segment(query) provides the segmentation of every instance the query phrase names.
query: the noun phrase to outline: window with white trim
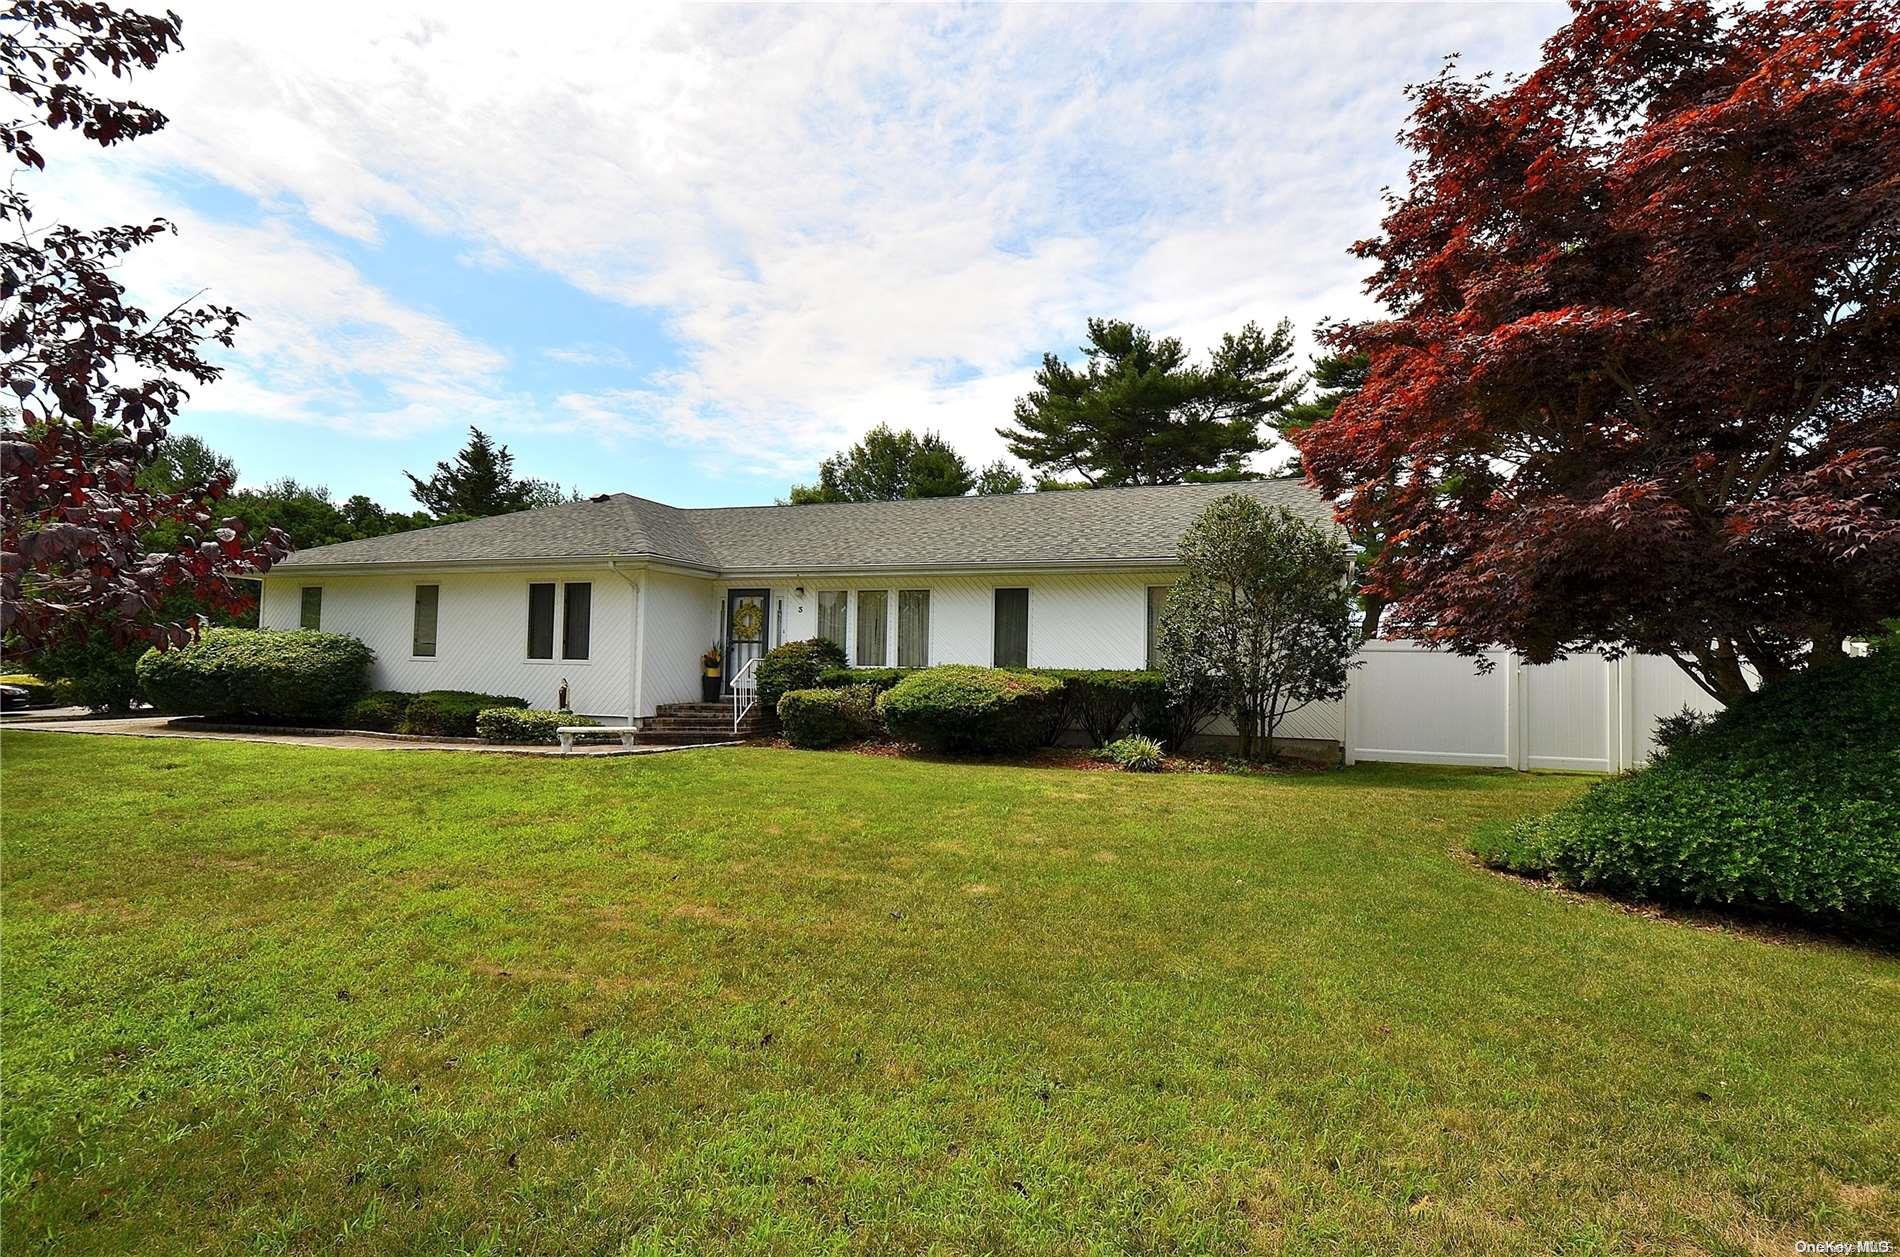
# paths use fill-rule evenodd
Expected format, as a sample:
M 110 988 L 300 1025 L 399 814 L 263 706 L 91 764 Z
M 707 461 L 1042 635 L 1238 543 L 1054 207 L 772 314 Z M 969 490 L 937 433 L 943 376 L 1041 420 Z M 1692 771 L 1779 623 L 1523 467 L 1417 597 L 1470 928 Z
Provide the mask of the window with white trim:
M 419 585 L 414 588 L 414 602 L 412 622 L 412 656 L 420 658 L 433 658 L 436 654 L 439 595 L 439 585 Z
M 321 626 L 321 610 L 323 590 L 321 586 L 307 586 L 300 589 L 300 604 L 299 627 L 303 629 L 318 630 Z
M 888 661 L 888 590 L 860 590 L 857 594 L 858 607 L 855 664 L 861 667 L 884 667 Z
M 833 642 L 843 651 L 848 650 L 847 621 L 848 592 L 843 590 L 832 591 L 820 590 L 817 594 L 817 614 L 818 636 Z
M 1029 592 L 1028 588 L 996 588 L 994 592 L 993 619 L 993 665 L 1000 668 L 1026 668 L 1028 664 L 1028 636 Z
M 930 592 L 926 589 L 898 591 L 897 667 L 918 668 L 929 666 L 929 636 Z

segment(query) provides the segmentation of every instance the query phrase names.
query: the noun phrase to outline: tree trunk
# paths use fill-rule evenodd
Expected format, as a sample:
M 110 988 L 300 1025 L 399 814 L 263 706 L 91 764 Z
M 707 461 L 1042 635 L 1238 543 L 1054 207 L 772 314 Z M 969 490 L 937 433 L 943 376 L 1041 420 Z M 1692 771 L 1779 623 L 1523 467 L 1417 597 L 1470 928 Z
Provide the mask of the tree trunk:
M 1364 616 L 1362 627 L 1362 640 L 1372 640 L 1378 637 L 1380 623 L 1386 604 L 1385 598 L 1369 595 L 1362 595 L 1362 605 Z
M 1696 662 L 1693 668 L 1681 656 L 1676 657 L 1677 664 L 1725 707 L 1750 694 L 1750 688 L 1732 643 L 1723 638 L 1714 643 L 1689 646 L 1689 652 Z
M 1832 625 L 1823 622 L 1815 625 L 1809 661 L 1809 666 L 1828 666 L 1846 661 L 1848 657 L 1843 644 L 1844 635 L 1837 632 Z

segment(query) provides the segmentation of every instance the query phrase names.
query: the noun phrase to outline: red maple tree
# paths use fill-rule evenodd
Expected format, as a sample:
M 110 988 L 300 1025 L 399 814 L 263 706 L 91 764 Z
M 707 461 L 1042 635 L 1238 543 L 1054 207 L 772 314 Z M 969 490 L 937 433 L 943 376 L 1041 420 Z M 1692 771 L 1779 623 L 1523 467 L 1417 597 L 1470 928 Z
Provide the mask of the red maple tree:
M 1783 0 L 1763 6 L 1606 0 L 1578 4 L 1532 74 L 1497 83 L 1447 70 L 1409 93 L 1415 107 L 1404 141 L 1417 153 L 1406 192 L 1390 195 L 1381 234 L 1354 247 L 1379 265 L 1367 285 L 1394 317 L 1331 328 L 1332 346 L 1369 355 L 1367 385 L 1296 438 L 1308 477 L 1340 502 L 1343 523 L 1393 539 L 1363 574 L 1368 591 L 1392 599 L 1387 631 L 1433 639 L 1464 653 L 1507 644 L 1537 661 L 1582 649 L 1664 652 L 1724 702 L 1815 660 L 1900 610 L 1900 16 L 1885 0 Z
M 236 612 L 250 599 L 229 577 L 266 568 L 288 548 L 280 530 L 248 543 L 240 520 L 219 517 L 215 508 L 231 487 L 226 481 L 157 493 L 137 481 L 188 394 L 182 381 L 211 382 L 220 370 L 201 356 L 206 341 L 229 346 L 241 316 L 224 306 L 183 304 L 155 317 L 128 301 L 113 273 L 128 253 L 172 229 L 165 221 L 88 231 L 62 225 L 36 230 L 26 195 L 9 185 L 0 201 L 0 484 L 6 510 L 0 548 L 0 624 L 9 653 L 25 653 L 102 630 L 118 641 L 184 642 L 204 617 L 167 618 L 179 594 L 200 608 Z M 87 86 L 95 73 L 124 77 L 180 47 L 177 15 L 151 16 L 79 0 L 17 0 L 0 15 L 0 74 L 7 92 L 29 114 L 0 124 L 0 146 L 28 171 L 44 167 L 35 128 L 72 128 L 104 147 L 150 134 L 165 125 L 164 115 L 137 102 L 103 97 Z M 157 535 L 175 539 L 163 550 L 151 548 Z

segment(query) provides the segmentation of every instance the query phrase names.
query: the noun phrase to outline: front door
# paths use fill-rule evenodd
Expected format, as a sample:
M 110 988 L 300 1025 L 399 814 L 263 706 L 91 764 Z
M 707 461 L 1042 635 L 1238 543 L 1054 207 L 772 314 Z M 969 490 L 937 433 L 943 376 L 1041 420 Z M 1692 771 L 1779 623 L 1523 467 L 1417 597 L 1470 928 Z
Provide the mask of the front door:
M 770 591 L 766 589 L 733 589 L 728 591 L 726 619 L 725 675 L 728 692 L 732 681 L 747 664 L 764 653 L 767 647 L 767 632 Z

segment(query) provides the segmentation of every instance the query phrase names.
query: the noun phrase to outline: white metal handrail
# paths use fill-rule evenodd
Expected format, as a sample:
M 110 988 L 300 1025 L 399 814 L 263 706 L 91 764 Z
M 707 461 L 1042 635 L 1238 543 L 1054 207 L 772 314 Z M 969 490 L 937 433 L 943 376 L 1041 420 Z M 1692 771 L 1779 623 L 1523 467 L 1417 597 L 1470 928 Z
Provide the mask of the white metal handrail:
M 756 667 L 760 658 L 756 656 L 751 659 L 733 676 L 730 687 L 733 707 L 733 730 L 736 735 L 742 721 L 756 703 L 757 697 Z

